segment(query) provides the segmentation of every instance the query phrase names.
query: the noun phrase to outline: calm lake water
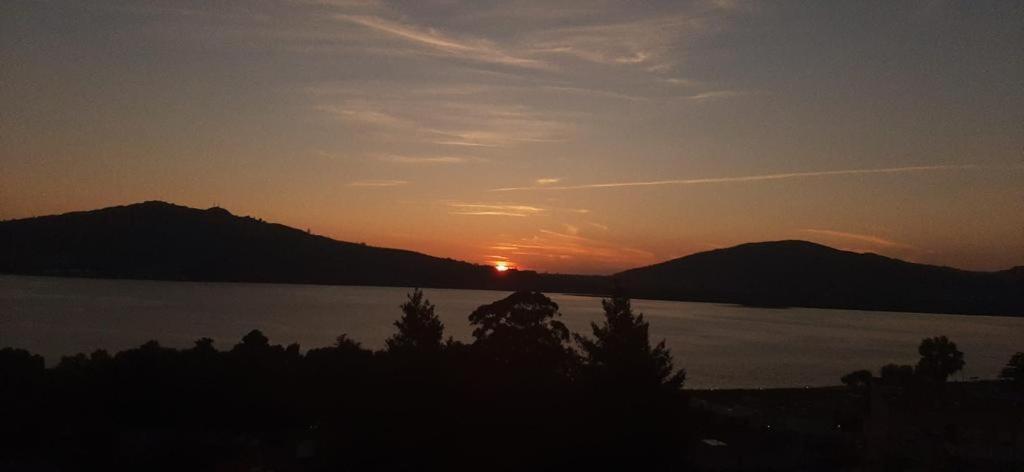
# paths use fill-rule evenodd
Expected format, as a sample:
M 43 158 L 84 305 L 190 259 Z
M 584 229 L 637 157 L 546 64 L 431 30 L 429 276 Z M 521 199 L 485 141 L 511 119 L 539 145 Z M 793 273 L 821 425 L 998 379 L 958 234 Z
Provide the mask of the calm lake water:
M 0 276 L 0 347 L 20 347 L 44 355 L 52 366 L 60 356 L 102 348 L 114 352 L 155 339 L 167 346 L 186 347 L 199 337 L 212 337 L 220 349 L 228 349 L 252 328 L 260 329 L 276 344 L 300 343 L 304 348 L 327 346 L 342 332 L 372 348 L 382 348 L 409 288 L 100 280 L 7 276 Z M 966 368 L 960 378 L 994 378 L 1013 352 L 1024 351 L 1024 318 L 941 315 L 794 308 L 768 309 L 716 304 L 634 300 L 634 308 L 646 315 L 654 340 L 666 339 L 678 366 L 688 369 L 688 388 L 782 387 L 835 385 L 843 374 L 862 367 L 876 370 L 885 363 L 916 363 L 916 347 L 923 336 L 948 335 L 965 352 Z M 471 339 L 467 316 L 475 307 L 503 298 L 508 292 L 428 289 L 425 295 L 436 304 L 447 334 L 464 341 Z M 553 294 L 570 329 L 589 334 L 589 323 L 602 314 L 598 298 Z

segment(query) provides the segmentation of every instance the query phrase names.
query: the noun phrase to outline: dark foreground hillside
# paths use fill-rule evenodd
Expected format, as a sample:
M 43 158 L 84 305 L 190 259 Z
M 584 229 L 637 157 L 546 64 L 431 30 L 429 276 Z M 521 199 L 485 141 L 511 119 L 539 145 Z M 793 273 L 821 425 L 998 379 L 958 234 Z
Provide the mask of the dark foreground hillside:
M 935 392 L 923 392 L 908 386 L 891 386 L 880 383 L 859 388 L 839 387 L 786 389 L 691 391 L 691 415 L 702 437 L 716 441 L 697 440 L 692 454 L 698 470 L 733 471 L 737 470 L 992 471 L 1017 471 L 1024 467 L 1024 391 L 1014 390 L 1005 382 L 952 382 Z

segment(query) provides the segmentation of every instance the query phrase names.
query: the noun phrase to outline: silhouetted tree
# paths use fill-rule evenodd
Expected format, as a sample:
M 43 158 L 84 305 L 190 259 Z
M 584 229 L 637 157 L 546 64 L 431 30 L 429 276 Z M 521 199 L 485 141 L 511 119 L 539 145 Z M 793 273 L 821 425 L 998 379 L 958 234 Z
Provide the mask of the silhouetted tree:
M 3 348 L 0 352 L 0 401 L 9 395 L 14 395 L 40 381 L 44 374 L 44 358 L 21 349 Z M 5 409 L 1 405 L 0 410 Z
M 52 425 L 40 420 L 44 412 L 59 410 L 61 406 L 69 402 L 63 395 L 50 397 L 45 390 L 46 375 L 43 357 L 21 349 L 3 348 L 0 352 L 0 419 L 0 469 L 18 470 L 17 461 L 10 461 L 34 443 L 40 443 L 32 433 L 52 428 Z M 72 394 L 75 392 L 59 392 L 63 394 Z
M 582 382 L 585 399 L 589 399 L 587 422 L 591 440 L 603 450 L 601 467 L 626 470 L 668 463 L 667 459 L 685 440 L 685 401 L 680 392 L 685 379 L 685 370 L 675 370 L 670 352 L 662 341 L 652 347 L 649 335 L 649 324 L 642 315 L 633 312 L 629 298 L 622 296 L 602 300 L 604 319 L 591 324 L 593 339 L 578 334 L 574 336 L 583 353 Z
M 374 357 L 374 353 L 362 347 L 360 343 L 351 339 L 345 333 L 336 338 L 334 346 L 310 349 L 305 355 L 305 365 L 314 372 L 314 377 L 323 376 L 333 377 L 338 376 L 346 378 L 362 378 L 370 369 L 370 364 Z
M 32 354 L 24 349 L 2 348 L 0 352 L 0 379 L 4 379 L 28 376 L 42 375 L 44 367 L 44 358 L 38 355 Z
M 557 303 L 539 292 L 519 291 L 501 300 L 477 308 L 468 318 L 473 328 L 474 346 L 499 365 L 538 369 L 555 368 L 565 368 L 573 353 L 567 345 L 570 335 L 569 330 L 557 318 L 561 316 Z
M 444 326 L 435 313 L 435 306 L 425 299 L 423 293 L 420 289 L 415 289 L 412 293 L 407 295 L 408 300 L 400 307 L 404 315 L 393 324 L 398 328 L 398 332 L 386 341 L 387 351 L 394 353 L 434 354 L 441 351 Z
M 1024 387 L 1024 352 L 1016 352 L 1010 359 L 1000 373 L 999 378 L 1002 379 L 1007 380 L 1018 386 Z
M 213 339 L 207 337 L 203 337 L 195 341 L 193 349 L 199 352 L 214 352 L 215 348 L 213 347 L 214 341 Z
M 601 384 L 614 383 L 632 389 L 667 388 L 672 391 L 681 389 L 687 373 L 682 369 L 675 372 L 671 355 L 663 340 L 652 348 L 649 337 L 649 323 L 644 321 L 643 314 L 633 314 L 629 298 L 617 296 L 610 299 L 603 299 L 604 319 L 602 323 L 591 323 L 594 339 L 576 334 L 575 339 L 582 349 L 587 372 Z
M 361 343 L 348 337 L 347 333 L 343 333 L 337 337 L 333 348 L 338 351 L 347 354 L 361 356 L 371 354 L 368 350 L 362 347 Z
M 907 385 L 912 381 L 915 374 L 913 366 L 907 365 L 899 365 L 891 363 L 883 366 L 880 370 L 880 381 L 883 385 L 894 386 L 903 386 Z
M 570 332 L 561 321 L 558 304 L 539 292 L 518 291 L 503 299 L 478 307 L 469 317 L 475 340 L 467 350 L 454 349 L 454 353 L 463 352 L 455 359 L 462 367 L 461 383 L 464 387 L 461 416 L 472 419 L 461 429 L 467 432 L 458 439 L 468 445 L 464 448 L 480 462 L 499 456 L 503 462 L 498 468 L 513 470 L 527 468 L 532 463 L 544 463 L 536 455 L 558 455 L 557 443 L 575 439 L 572 434 L 572 407 L 580 401 L 571 394 L 578 358 L 569 346 Z
M 854 389 L 858 389 L 866 387 L 871 383 L 873 376 L 871 372 L 867 370 L 858 370 L 849 373 L 841 377 L 841 382 L 847 386 Z
M 921 357 L 915 369 L 915 373 L 925 379 L 933 382 L 944 383 L 950 375 L 961 370 L 965 364 L 963 353 L 957 349 L 957 345 L 944 336 L 923 339 L 918 350 Z
M 269 348 L 269 339 L 259 330 L 254 329 L 244 336 L 241 343 L 236 345 L 233 349 L 233 351 L 245 353 L 251 353 L 263 351 Z

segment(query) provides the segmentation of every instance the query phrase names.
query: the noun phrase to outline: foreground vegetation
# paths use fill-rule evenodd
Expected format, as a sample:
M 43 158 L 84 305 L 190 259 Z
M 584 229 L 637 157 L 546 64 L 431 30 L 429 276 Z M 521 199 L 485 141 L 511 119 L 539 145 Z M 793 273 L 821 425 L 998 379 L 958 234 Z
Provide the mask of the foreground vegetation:
M 1024 381 L 1024 354 L 1016 354 L 1003 373 L 1007 381 L 990 388 L 945 388 L 946 377 L 964 366 L 963 355 L 948 338 L 930 338 L 921 343 L 921 360 L 916 367 L 884 367 L 879 378 L 864 370 L 844 377 L 845 389 L 738 393 L 684 391 L 685 371 L 675 368 L 665 343 L 651 344 L 647 323 L 624 296 L 603 300 L 604 318 L 586 334 L 572 333 L 561 323 L 558 305 L 539 292 L 519 292 L 475 310 L 468 318 L 474 330 L 471 344 L 446 339 L 433 305 L 417 290 L 409 295 L 384 350 L 374 352 L 342 334 L 333 346 L 302 351 L 298 345 L 274 345 L 259 331 L 251 331 L 229 350 L 220 350 L 206 337 L 187 349 L 165 348 L 155 341 L 112 355 L 103 350 L 64 358 L 49 370 L 41 357 L 22 350 L 0 349 L 0 470 L 82 470 L 368 470 L 481 469 L 487 470 L 672 469 L 683 467 L 712 470 L 879 467 L 957 464 L 998 468 L 1020 464 L 1013 458 L 978 458 L 942 448 L 958 431 L 935 439 L 932 430 L 950 425 L 941 418 L 973 412 L 980 402 L 1011 422 L 982 424 L 996 434 L 1023 434 L 1018 390 Z M 824 425 L 819 429 L 791 426 L 809 418 Z M 992 392 L 1011 395 L 1008 400 L 991 401 Z
M 477 309 L 470 316 L 475 341 L 468 344 L 443 339 L 443 326 L 420 291 L 410 294 L 385 350 L 374 353 L 342 334 L 334 346 L 301 351 L 298 345 L 273 345 L 260 331 L 252 331 L 230 350 L 218 350 L 211 339 L 199 339 L 191 349 L 174 350 L 154 342 L 112 355 L 104 351 L 64 358 L 54 369 L 43 369 L 43 358 L 8 348 L 2 355 L 4 421 L 1 455 L 10 464 L 108 468 L 184 469 L 265 467 L 275 469 L 382 469 L 481 468 L 485 469 L 558 468 L 589 462 L 606 465 L 636 463 L 668 464 L 678 462 L 678 445 L 686 443 L 685 401 L 682 396 L 683 371 L 674 369 L 668 349 L 648 341 L 648 325 L 623 297 L 605 301 L 605 320 L 593 327 L 593 337 L 572 335 L 559 320 L 558 305 L 538 292 L 520 292 Z

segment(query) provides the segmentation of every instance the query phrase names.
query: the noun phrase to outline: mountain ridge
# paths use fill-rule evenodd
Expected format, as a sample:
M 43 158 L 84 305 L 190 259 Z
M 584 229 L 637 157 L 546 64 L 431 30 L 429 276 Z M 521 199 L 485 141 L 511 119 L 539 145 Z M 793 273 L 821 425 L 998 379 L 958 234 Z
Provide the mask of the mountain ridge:
M 785 240 L 746 244 L 694 254 L 614 274 L 615 279 L 634 296 L 642 297 L 717 302 L 728 302 L 768 306 L 805 306 L 827 308 L 852 308 L 870 310 L 945 312 L 972 314 L 995 312 L 1020 314 L 1024 309 L 1024 280 L 1017 273 L 1017 269 L 989 272 L 970 271 L 951 267 L 913 263 L 877 254 L 846 251 L 806 241 Z
M 912 262 L 872 252 L 859 252 L 836 248 L 811 241 L 791 239 L 762 241 L 742 243 L 737 245 L 703 251 L 648 265 L 625 270 L 615 273 L 617 274 L 664 265 L 694 256 L 708 254 L 715 254 L 723 252 L 757 246 L 776 246 L 787 245 L 812 247 L 856 255 L 874 257 L 903 263 L 944 269 L 966 273 L 999 273 L 1020 270 L 1024 270 L 1024 266 L 1015 266 L 1007 269 L 992 271 L 982 271 L 966 269 L 943 265 Z
M 733 303 L 763 306 L 799 306 L 877 310 L 977 314 L 1024 314 L 1024 266 L 991 273 L 913 263 L 871 253 L 853 253 L 806 241 L 790 240 L 748 243 L 690 255 L 605 276 L 539 273 L 528 270 L 497 272 L 492 267 L 405 250 L 342 241 L 249 216 L 237 216 L 223 208 L 197 209 L 156 200 L 92 210 L 0 221 L 0 273 L 39 275 L 177 280 L 370 285 L 509 290 L 535 290 L 604 295 L 620 290 L 635 298 Z

